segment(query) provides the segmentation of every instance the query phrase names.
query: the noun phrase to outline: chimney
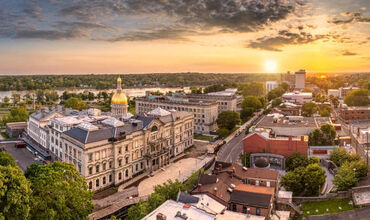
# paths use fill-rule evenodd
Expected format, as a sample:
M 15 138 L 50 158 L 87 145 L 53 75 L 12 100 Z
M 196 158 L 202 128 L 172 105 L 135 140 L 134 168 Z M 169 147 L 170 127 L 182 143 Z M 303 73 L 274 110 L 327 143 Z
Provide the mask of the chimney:
M 159 212 L 156 216 L 156 220 L 166 220 L 166 216 L 164 214 L 160 213 Z

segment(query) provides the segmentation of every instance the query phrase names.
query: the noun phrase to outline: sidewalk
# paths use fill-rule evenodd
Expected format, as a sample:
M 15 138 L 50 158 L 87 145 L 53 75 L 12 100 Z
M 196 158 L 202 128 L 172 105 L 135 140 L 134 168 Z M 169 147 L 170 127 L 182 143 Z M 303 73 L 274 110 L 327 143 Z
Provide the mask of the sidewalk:
M 198 158 L 189 158 L 183 159 L 172 164 L 160 171 L 154 174 L 154 176 L 146 179 L 141 182 L 138 187 L 139 196 L 144 196 L 152 194 L 154 191 L 154 186 L 165 183 L 169 180 L 175 181 L 177 179 L 182 182 L 186 180 L 196 171 L 202 167 L 213 158 L 208 156 L 202 159 Z

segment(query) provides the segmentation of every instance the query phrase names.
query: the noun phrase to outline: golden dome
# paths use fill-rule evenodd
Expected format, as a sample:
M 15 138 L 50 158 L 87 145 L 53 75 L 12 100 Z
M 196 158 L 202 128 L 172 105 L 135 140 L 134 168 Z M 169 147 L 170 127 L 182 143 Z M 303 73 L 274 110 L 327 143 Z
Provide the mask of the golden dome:
M 127 96 L 122 92 L 117 92 L 113 94 L 111 102 L 113 104 L 123 104 L 127 105 L 128 101 L 127 100 Z

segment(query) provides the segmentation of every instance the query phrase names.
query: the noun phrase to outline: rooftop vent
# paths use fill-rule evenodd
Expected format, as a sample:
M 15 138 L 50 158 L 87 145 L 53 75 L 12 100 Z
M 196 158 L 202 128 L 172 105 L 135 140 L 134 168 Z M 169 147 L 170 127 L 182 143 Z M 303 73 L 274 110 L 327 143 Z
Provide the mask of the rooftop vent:
M 185 214 L 187 213 L 183 213 L 183 214 L 179 211 L 178 211 L 175 216 L 176 217 L 178 217 L 182 219 L 187 220 L 188 218 L 189 217 Z

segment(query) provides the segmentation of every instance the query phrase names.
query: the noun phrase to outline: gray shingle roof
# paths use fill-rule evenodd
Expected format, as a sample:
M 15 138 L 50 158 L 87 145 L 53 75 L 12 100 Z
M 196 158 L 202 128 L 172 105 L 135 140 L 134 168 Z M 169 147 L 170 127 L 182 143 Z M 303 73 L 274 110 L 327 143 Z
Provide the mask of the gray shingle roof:
M 231 196 L 229 202 L 232 203 L 242 204 L 244 205 L 256 207 L 267 208 L 269 207 L 271 198 L 271 195 L 267 194 L 254 193 L 250 192 L 235 190 L 231 193 Z

